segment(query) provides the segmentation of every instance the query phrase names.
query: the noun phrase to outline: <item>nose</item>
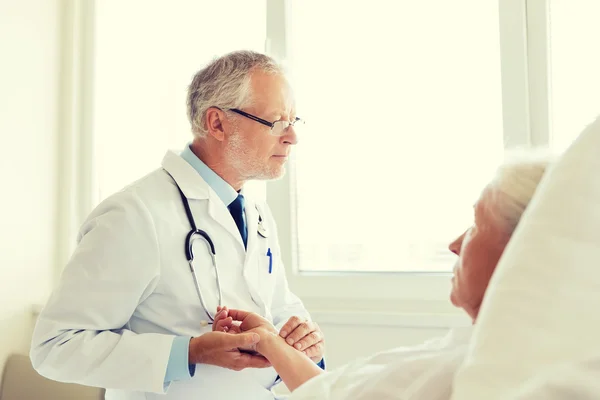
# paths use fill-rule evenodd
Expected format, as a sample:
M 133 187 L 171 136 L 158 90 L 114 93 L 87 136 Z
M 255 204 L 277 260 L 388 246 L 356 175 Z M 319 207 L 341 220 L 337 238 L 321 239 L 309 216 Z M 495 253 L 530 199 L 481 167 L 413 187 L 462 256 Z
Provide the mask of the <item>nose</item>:
M 298 138 L 296 134 L 294 126 L 290 125 L 284 132 L 284 133 L 281 138 L 284 144 L 295 145 L 298 143 Z
M 463 240 L 466 232 L 465 232 L 448 245 L 448 250 L 457 255 L 460 255 L 460 252 L 462 245 Z

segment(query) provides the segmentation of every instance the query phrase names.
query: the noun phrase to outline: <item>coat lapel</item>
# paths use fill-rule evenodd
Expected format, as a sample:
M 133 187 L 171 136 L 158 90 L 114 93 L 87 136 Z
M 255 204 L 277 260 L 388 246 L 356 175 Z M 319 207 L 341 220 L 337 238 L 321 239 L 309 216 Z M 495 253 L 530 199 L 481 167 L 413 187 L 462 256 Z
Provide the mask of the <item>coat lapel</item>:
M 246 204 L 245 211 L 248 233 L 248 240 L 247 244 L 246 257 L 245 268 L 247 268 L 249 261 L 253 259 L 257 250 L 257 244 L 258 240 L 257 236 L 258 220 L 258 214 L 255 202 L 250 198 L 246 198 Z
M 165 171 L 170 175 L 190 202 L 190 206 L 193 213 L 194 207 L 194 200 L 208 200 L 208 215 L 231 235 L 235 238 L 236 242 L 243 248 L 243 243 L 240 234 L 234 221 L 227 207 L 193 167 L 180 156 L 172 151 L 168 151 L 163 159 L 162 166 Z M 196 222 L 198 229 L 203 229 L 202 221 L 198 220 Z

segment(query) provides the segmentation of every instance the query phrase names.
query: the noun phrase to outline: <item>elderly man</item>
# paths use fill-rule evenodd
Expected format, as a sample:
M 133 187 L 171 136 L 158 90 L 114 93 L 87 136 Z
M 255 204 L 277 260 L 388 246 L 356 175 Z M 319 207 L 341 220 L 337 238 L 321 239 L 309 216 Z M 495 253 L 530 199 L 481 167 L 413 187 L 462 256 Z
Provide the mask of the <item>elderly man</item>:
M 212 331 L 211 325 L 219 306 L 226 304 L 256 312 L 286 334 L 301 340 L 304 346 L 295 352 L 308 355 L 323 368 L 323 336 L 300 301 L 288 288 L 274 221 L 267 205 L 251 198 L 243 189 L 247 181 L 280 178 L 302 122 L 297 116 L 292 91 L 280 67 L 269 57 L 254 52 L 240 51 L 218 58 L 196 74 L 189 88 L 187 103 L 194 139 L 180 154 L 167 153 L 160 168 L 105 200 L 88 217 L 81 229 L 76 250 L 64 271 L 58 285 L 38 319 L 31 346 L 31 359 L 38 372 L 51 379 L 107 388 L 106 399 L 147 399 L 236 398 L 273 399 L 272 386 L 277 382 L 277 374 L 265 358 L 247 351 L 261 338 L 255 333 L 235 335 Z
M 446 400 L 450 398 L 454 375 L 464 358 L 471 335 L 471 327 L 453 330 L 445 337 L 411 348 L 399 348 L 377 354 L 369 358 L 362 359 L 331 372 L 323 373 L 305 356 L 290 349 L 269 322 L 254 313 L 229 308 L 226 321 L 219 313 L 216 326 L 223 326 L 227 330 L 239 328 L 228 327 L 236 320 L 241 322 L 239 332 L 254 331 L 262 336 L 255 348 L 268 359 L 293 393 L 290 399 L 399 399 Z M 504 165 L 499 169 L 496 177 L 482 192 L 474 208 L 474 224 L 449 245 L 449 249 L 458 256 L 454 272 L 451 300 L 453 304 L 465 310 L 475 323 L 489 281 L 502 253 L 540 181 L 548 164 L 546 157 L 536 159 L 531 156 Z

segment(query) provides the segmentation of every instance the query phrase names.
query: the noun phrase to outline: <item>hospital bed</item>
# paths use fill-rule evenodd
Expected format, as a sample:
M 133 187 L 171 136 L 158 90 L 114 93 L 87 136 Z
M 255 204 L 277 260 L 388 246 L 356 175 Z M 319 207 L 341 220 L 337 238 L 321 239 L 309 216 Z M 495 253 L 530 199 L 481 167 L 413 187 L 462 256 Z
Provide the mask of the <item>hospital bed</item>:
M 8 359 L 5 365 L 1 383 L 0 384 L 0 400 L 104 400 L 104 390 L 73 384 L 59 383 L 45 378 L 38 374 L 32 367 L 29 357 L 24 355 L 13 354 Z

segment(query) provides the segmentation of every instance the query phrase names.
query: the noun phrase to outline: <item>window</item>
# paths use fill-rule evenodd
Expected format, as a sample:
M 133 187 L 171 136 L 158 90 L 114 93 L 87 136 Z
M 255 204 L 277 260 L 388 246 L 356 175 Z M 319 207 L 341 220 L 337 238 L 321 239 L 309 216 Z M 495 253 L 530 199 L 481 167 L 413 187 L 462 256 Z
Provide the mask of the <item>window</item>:
M 473 0 L 449 1 L 397 1 L 377 0 L 362 2 L 305 0 L 291 3 L 288 59 L 300 114 L 308 122 L 295 152 L 291 186 L 296 228 L 293 232 L 299 270 L 304 272 L 327 271 L 424 271 L 429 272 L 450 271 L 455 258 L 447 249 L 448 243 L 470 225 L 473 215 L 472 205 L 502 158 L 503 138 L 498 2 Z
M 558 149 L 564 149 L 570 144 L 586 125 L 592 122 L 600 113 L 600 59 L 596 54 L 600 32 L 598 21 L 600 14 L 600 2 L 589 0 L 551 0 L 550 4 L 551 90 L 553 133 L 553 145 Z
M 266 13 L 264 1 L 235 1 L 235 13 L 230 12 L 231 4 L 202 0 L 157 1 L 133 0 L 124 2 L 119 0 L 104 0 L 96 2 L 95 19 L 95 81 L 93 105 L 94 109 L 94 160 L 98 186 L 97 201 L 104 198 L 158 167 L 167 149 L 181 150 L 192 138 L 186 115 L 186 92 L 194 73 L 214 57 L 233 50 L 248 49 L 263 51 L 266 35 Z M 260 191 L 261 185 L 253 185 L 250 190 Z M 214 16 L 227 16 L 226 21 Z
M 68 143 L 66 154 L 74 166 L 64 179 L 78 188 L 94 166 L 98 201 L 160 165 L 165 148 L 179 149 L 192 138 L 185 114 L 185 91 L 193 73 L 214 56 L 240 47 L 265 51 L 288 64 L 297 95 L 299 115 L 308 121 L 285 178 L 267 185 L 270 206 L 278 222 L 283 262 L 296 268 L 287 276 L 293 289 L 304 299 L 327 297 L 350 309 L 360 307 L 368 297 L 377 311 L 390 300 L 429 301 L 447 304 L 448 274 L 454 258 L 446 251 L 447 243 L 473 220 L 471 206 L 501 158 L 504 147 L 550 144 L 563 149 L 600 110 L 600 62 L 594 56 L 594 40 L 600 33 L 593 19 L 599 12 L 596 0 L 537 0 L 517 1 L 373 0 L 368 2 L 268 0 L 235 1 L 235 12 L 226 4 L 200 0 L 160 1 L 156 2 L 104 0 L 93 4 L 95 47 L 91 52 L 94 76 L 92 96 L 73 96 L 73 130 L 84 132 L 82 143 Z M 89 190 L 85 187 L 74 194 L 79 200 L 63 204 L 64 211 L 76 221 L 89 212 Z M 80 92 L 87 92 L 90 73 L 73 79 Z M 227 24 L 206 16 L 227 14 Z M 93 146 L 90 138 L 87 117 L 93 120 Z

